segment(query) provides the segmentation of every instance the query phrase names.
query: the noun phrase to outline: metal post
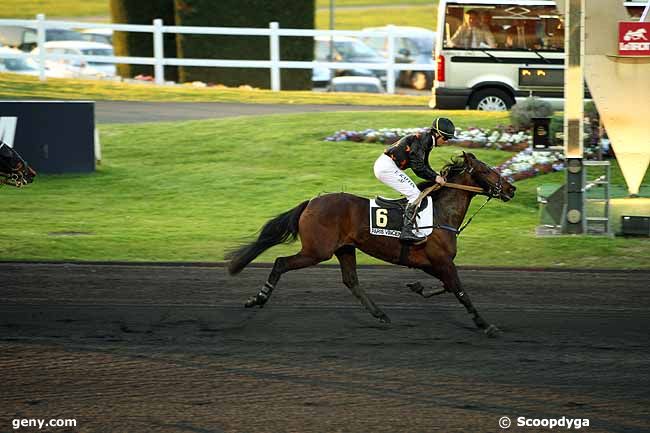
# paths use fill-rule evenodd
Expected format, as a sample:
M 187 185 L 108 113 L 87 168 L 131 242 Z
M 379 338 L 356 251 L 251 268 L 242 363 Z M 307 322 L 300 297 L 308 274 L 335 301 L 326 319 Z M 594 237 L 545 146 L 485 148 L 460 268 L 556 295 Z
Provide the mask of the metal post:
M 270 45 L 271 75 L 271 91 L 280 91 L 281 87 L 280 82 L 280 69 L 279 65 L 280 59 L 279 36 L 278 32 L 279 26 L 278 22 L 270 22 L 270 28 L 271 32 L 270 35 Z
M 566 1 L 565 26 L 567 30 L 565 37 L 565 113 L 564 120 L 565 154 L 567 165 L 567 187 L 566 208 L 564 229 L 565 233 L 577 234 L 584 233 L 585 229 L 584 200 L 584 168 L 582 163 L 583 153 L 583 145 L 584 77 L 583 73 L 584 35 L 584 0 L 570 0 Z
M 386 87 L 387 93 L 391 94 L 395 94 L 395 72 L 394 68 L 395 62 L 395 46 L 394 25 L 387 25 L 387 49 L 388 53 L 387 60 L 387 80 Z
M 155 84 L 161 85 L 165 83 L 164 72 L 164 56 L 163 27 L 163 23 L 161 19 L 153 19 L 153 34 L 154 56 L 154 68 Z
M 45 49 L 44 45 L 46 37 L 45 30 L 45 14 L 39 14 L 36 16 L 37 24 L 37 45 L 39 49 L 38 63 L 39 63 L 39 81 L 45 81 L 46 79 L 45 71 L 46 67 L 45 62 Z
M 329 30 L 334 30 L 335 26 L 335 0 L 330 0 Z M 329 60 L 330 62 L 334 61 L 333 58 L 334 56 L 333 35 L 331 35 L 330 38 Z

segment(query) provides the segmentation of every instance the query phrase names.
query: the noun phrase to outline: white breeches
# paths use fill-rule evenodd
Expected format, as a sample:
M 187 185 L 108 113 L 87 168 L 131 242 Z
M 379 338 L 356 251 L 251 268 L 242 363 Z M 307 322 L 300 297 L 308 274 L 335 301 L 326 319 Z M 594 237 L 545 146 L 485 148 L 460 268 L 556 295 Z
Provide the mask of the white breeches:
M 374 174 L 381 182 L 394 189 L 406 197 L 409 203 L 413 203 L 418 197 L 420 192 L 416 185 L 395 163 L 388 155 L 381 154 L 374 164 Z

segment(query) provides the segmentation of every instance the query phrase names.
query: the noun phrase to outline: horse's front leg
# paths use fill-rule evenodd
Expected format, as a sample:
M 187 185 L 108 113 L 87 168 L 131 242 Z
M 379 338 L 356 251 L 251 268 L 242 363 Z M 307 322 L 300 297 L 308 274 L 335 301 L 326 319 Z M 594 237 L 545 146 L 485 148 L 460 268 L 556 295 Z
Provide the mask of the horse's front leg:
M 462 288 L 456 267 L 454 263 L 450 261 L 446 265 L 438 267 L 436 270 L 430 269 L 425 269 L 426 272 L 440 279 L 443 283 L 445 290 L 454 294 L 459 301 L 466 309 L 468 313 L 472 315 L 472 318 L 477 327 L 483 330 L 488 336 L 493 337 L 497 335 L 500 331 L 495 325 L 486 322 L 474 306 L 468 294 Z

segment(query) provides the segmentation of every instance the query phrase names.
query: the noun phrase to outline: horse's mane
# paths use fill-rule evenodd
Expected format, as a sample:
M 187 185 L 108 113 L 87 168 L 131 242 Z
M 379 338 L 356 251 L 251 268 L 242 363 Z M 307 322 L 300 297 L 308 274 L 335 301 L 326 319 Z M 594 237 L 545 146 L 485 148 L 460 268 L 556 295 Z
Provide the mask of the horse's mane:
M 460 174 L 464 171 L 466 167 L 465 160 L 462 155 L 458 155 L 451 158 L 450 162 L 449 162 L 443 166 L 440 172 L 442 176 L 446 178 L 447 180 L 451 180 L 455 177 Z M 436 181 L 425 181 L 417 184 L 418 187 L 421 191 L 434 185 Z

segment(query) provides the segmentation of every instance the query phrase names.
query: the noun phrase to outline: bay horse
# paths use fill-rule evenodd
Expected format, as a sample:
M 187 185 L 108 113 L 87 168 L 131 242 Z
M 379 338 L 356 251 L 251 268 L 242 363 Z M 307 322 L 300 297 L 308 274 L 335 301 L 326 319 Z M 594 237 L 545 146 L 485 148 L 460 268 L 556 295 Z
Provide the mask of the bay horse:
M 33 179 L 36 175 L 36 171 L 27 164 L 23 158 L 19 155 L 17 151 L 5 143 L 0 140 L 0 185 L 7 184 L 20 188 L 22 186 L 33 182 Z
M 268 301 L 282 274 L 289 271 L 312 266 L 336 256 L 341 266 L 343 282 L 373 316 L 383 322 L 390 322 L 389 318 L 360 287 L 356 271 L 356 248 L 371 256 L 391 263 L 420 269 L 442 281 L 444 288 L 432 294 L 452 292 L 471 315 L 476 326 L 492 337 L 500 330 L 485 321 L 473 305 L 468 295 L 462 288 L 454 261 L 457 251 L 457 236 L 471 201 L 478 194 L 507 201 L 514 197 L 515 187 L 497 172 L 470 153 L 463 152 L 443 168 L 442 172 L 448 182 L 473 187 L 476 192 L 444 187 L 432 194 L 434 215 L 433 230 L 424 243 L 405 245 L 397 238 L 373 235 L 369 229 L 369 199 L 345 193 L 326 194 L 303 202 L 294 208 L 268 221 L 263 227 L 256 241 L 230 251 L 226 255 L 228 272 L 232 275 L 238 274 L 255 258 L 270 247 L 299 238 L 303 248 L 295 255 L 277 258 L 268 279 L 260 291 L 245 302 L 246 307 L 262 306 Z M 418 283 L 409 285 L 413 291 L 425 297 L 422 286 Z M 434 182 L 422 182 L 418 186 L 421 190 L 433 186 Z

